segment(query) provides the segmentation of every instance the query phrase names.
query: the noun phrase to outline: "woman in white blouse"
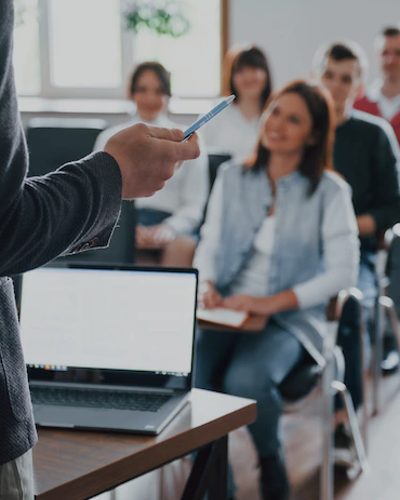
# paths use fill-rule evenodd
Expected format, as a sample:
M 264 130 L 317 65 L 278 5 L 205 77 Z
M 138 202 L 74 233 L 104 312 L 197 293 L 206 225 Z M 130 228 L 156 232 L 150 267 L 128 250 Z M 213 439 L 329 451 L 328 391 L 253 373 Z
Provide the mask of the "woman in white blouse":
M 266 56 L 260 49 L 254 46 L 234 46 L 226 54 L 223 65 L 222 86 L 223 95 L 235 94 L 236 98 L 233 104 L 209 122 L 202 132 L 203 137 L 209 152 L 228 153 L 235 159 L 242 160 L 251 154 L 256 143 L 261 113 L 270 95 L 272 86 L 270 69 Z
M 137 211 L 138 223 L 136 229 L 136 246 L 138 250 L 161 250 L 161 265 L 178 267 L 190 266 L 197 243 L 197 238 L 192 236 L 197 230 L 202 220 L 204 207 L 208 196 L 208 162 L 206 153 L 203 146 L 201 155 L 197 159 L 186 162 L 165 185 L 163 189 L 148 198 L 142 198 L 135 201 Z M 171 92 L 170 74 L 162 65 L 156 62 L 146 62 L 138 65 L 131 76 L 129 87 L 129 97 L 136 105 L 136 113 L 129 122 L 107 129 L 99 135 L 93 150 L 102 150 L 108 139 L 118 131 L 139 122 L 167 128 L 186 128 L 171 121 L 166 115 L 166 111 Z
M 288 85 L 272 98 L 264 111 L 258 143 L 253 158 L 246 162 L 229 162 L 220 170 L 212 193 L 194 262 L 202 279 L 200 302 L 205 308 L 225 307 L 267 317 L 265 329 L 257 335 L 209 330 L 199 332 L 197 344 L 196 385 L 201 388 L 222 390 L 228 393 L 257 400 L 257 421 L 249 426 L 259 457 L 262 500 L 289 500 L 289 488 L 279 432 L 279 422 L 282 409 L 279 385 L 295 366 L 306 356 L 311 356 L 320 366 L 325 363 L 322 353 L 323 339 L 327 326 L 325 310 L 329 299 L 343 289 L 354 285 L 357 281 L 359 253 L 358 231 L 349 188 L 346 182 L 331 170 L 334 128 L 332 99 L 322 88 L 304 81 L 297 81 Z

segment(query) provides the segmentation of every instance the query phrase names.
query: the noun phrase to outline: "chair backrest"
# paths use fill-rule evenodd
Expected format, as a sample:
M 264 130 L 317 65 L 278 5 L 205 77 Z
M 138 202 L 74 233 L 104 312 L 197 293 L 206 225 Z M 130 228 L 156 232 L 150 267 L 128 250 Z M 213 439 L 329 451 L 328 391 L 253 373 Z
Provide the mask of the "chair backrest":
M 107 122 L 101 119 L 65 118 L 35 118 L 29 121 L 27 129 L 27 141 L 30 158 L 29 176 L 43 175 L 55 170 L 60 166 L 68 162 L 77 160 L 91 153 L 98 134 L 107 127 Z M 65 265 L 72 261 L 83 263 L 100 263 L 131 264 L 135 262 L 135 238 L 136 214 L 133 202 L 123 201 L 120 218 L 108 248 L 101 250 L 91 250 L 74 255 L 59 258 L 56 265 Z
M 223 163 L 231 159 L 231 155 L 224 153 L 208 153 L 209 171 L 209 188 L 211 193 L 211 191 L 216 178 L 219 166 Z
M 344 359 L 346 359 L 346 352 L 355 344 L 347 345 L 349 335 L 356 335 L 356 345 L 357 353 L 361 353 L 360 341 L 360 328 L 362 319 L 361 296 L 361 292 L 355 288 L 339 293 L 338 297 L 332 300 L 327 310 L 327 318 L 329 322 L 338 322 L 338 332 L 336 345 L 340 346 L 344 353 Z M 317 384 L 324 368 L 318 365 L 307 353 L 295 368 L 289 373 L 279 386 L 279 390 L 283 398 L 287 401 L 294 402 L 307 396 L 314 388 Z M 340 374 L 338 379 L 342 380 L 345 374 Z
M 209 171 L 209 196 L 211 192 L 217 175 L 219 166 L 223 163 L 231 159 L 231 155 L 224 153 L 208 153 Z M 201 222 L 200 227 L 202 226 L 205 220 L 207 212 L 208 204 L 209 199 L 208 199 L 204 209 L 203 217 Z
M 67 162 L 78 160 L 92 152 L 95 141 L 99 133 L 107 127 L 107 122 L 101 119 L 67 118 L 34 118 L 29 121 L 27 127 L 26 134 L 30 160 L 29 172 L 29 176 L 44 175 L 56 169 Z

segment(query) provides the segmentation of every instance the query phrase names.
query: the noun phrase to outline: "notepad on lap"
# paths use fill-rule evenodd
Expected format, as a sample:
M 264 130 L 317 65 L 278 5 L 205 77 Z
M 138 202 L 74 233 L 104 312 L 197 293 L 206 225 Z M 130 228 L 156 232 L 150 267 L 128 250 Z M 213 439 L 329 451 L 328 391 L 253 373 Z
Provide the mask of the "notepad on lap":
M 223 308 L 217 308 L 213 309 L 197 309 L 197 318 L 200 320 L 232 327 L 237 328 L 242 327 L 245 322 L 248 318 L 248 313 L 241 311 L 236 311 L 231 309 Z

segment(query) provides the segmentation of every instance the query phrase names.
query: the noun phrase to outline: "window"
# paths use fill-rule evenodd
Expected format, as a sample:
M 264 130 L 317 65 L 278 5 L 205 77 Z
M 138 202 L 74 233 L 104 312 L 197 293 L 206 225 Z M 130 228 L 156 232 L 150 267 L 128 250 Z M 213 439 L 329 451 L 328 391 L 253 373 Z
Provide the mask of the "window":
M 226 0 L 182 0 L 191 25 L 189 33 L 177 39 L 157 35 L 149 30 L 142 30 L 137 34 L 126 30 L 121 12 L 127 0 L 15 0 L 18 20 L 15 32 L 15 45 L 14 62 L 19 95 L 34 95 L 43 97 L 124 98 L 128 78 L 134 65 L 145 60 L 159 60 L 172 74 L 172 94 L 184 97 L 212 97 L 220 94 L 220 74 L 223 40 L 226 34 L 222 32 Z
M 37 0 L 27 0 L 23 3 L 19 0 L 15 5 L 16 27 L 14 33 L 14 61 L 15 77 L 19 93 L 27 95 L 34 95 L 40 93 L 39 36 L 38 13 L 38 7 Z

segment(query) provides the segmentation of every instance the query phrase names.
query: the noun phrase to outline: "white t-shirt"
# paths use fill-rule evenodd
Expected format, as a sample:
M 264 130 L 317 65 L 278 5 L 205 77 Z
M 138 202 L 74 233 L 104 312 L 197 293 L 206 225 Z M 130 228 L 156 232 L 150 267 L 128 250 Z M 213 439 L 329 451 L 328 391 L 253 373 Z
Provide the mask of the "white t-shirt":
M 235 159 L 239 161 L 243 160 L 253 153 L 258 138 L 260 119 L 256 118 L 249 121 L 242 114 L 238 106 L 233 103 L 202 127 L 200 132 L 210 153 L 215 152 L 228 153 Z
M 382 81 L 380 80 L 375 81 L 368 90 L 367 96 L 371 102 L 376 102 L 378 106 L 383 118 L 390 122 L 395 115 L 400 111 L 400 94 L 395 96 L 390 99 L 383 95 L 381 91 L 382 87 Z
M 208 160 L 204 145 L 200 138 L 200 146 L 201 154 L 199 158 L 185 162 L 166 183 L 163 189 L 155 193 L 152 197 L 135 199 L 136 208 L 147 208 L 168 212 L 173 215 L 165 220 L 178 234 L 188 234 L 197 228 L 202 220 L 204 207 L 208 196 L 209 183 L 208 170 Z M 131 121 L 109 128 L 99 134 L 94 146 L 94 151 L 102 150 L 110 137 L 116 133 L 130 126 L 144 121 L 136 114 Z M 147 124 L 167 128 L 187 128 L 175 123 L 164 115 L 160 115 L 155 121 Z
M 271 257 L 273 249 L 276 220 L 275 216 L 266 216 L 260 228 L 255 237 L 254 244 L 254 252 L 235 279 L 231 286 L 231 294 L 247 294 L 262 297 L 268 295 L 268 280 Z M 215 281 L 215 260 L 219 250 L 219 245 L 222 221 L 222 181 L 219 177 L 214 185 L 208 208 L 208 213 L 206 221 L 201 230 L 202 237 L 194 259 L 194 266 L 199 269 L 200 279 L 202 281 L 206 280 Z
M 275 237 L 276 215 L 265 218 L 254 240 L 254 252 L 247 262 L 245 266 L 236 277 L 232 285 L 231 294 L 247 294 L 255 296 L 269 296 L 268 279 Z M 207 217 L 201 231 L 201 239 L 196 251 L 193 266 L 199 269 L 200 281 L 209 280 L 215 284 L 217 272 L 216 266 L 223 220 L 223 187 L 221 176 L 215 183 L 210 198 L 207 211 Z M 336 285 L 335 281 L 337 277 L 331 273 L 326 273 L 294 286 L 293 291 L 296 295 L 301 307 L 309 307 L 319 304 L 321 297 L 328 297 L 332 295 L 331 291 Z M 347 211 L 352 211 L 350 204 L 343 203 L 343 193 L 339 191 L 326 214 L 321 229 L 322 234 L 340 234 L 343 219 L 344 220 L 355 216 Z M 357 229 L 354 225 L 354 239 L 356 240 Z

